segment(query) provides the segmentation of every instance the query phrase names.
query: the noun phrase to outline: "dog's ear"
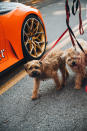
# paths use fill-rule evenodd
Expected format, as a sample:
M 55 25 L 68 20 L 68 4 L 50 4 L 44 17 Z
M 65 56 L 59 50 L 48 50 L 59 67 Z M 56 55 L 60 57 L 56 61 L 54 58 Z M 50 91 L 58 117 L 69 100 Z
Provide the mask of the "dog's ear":
M 27 64 L 24 64 L 24 67 L 27 72 Z
M 61 55 L 61 59 L 64 60 L 66 59 L 67 53 L 65 52 Z
M 64 50 L 63 54 L 61 56 L 62 59 L 66 59 L 68 55 L 72 52 L 72 49 L 70 48 L 65 50 Z
M 43 62 L 39 61 L 40 65 L 42 65 L 42 63 Z

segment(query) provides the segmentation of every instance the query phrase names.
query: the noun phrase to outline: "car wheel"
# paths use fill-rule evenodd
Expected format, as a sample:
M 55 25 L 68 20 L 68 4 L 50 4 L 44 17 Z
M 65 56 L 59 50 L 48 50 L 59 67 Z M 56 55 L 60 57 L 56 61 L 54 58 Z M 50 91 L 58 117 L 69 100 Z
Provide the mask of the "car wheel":
M 40 57 L 44 54 L 46 47 L 46 36 L 45 32 L 44 27 L 39 17 L 35 15 L 30 15 L 26 17 L 23 24 L 22 29 L 22 45 L 23 49 L 24 57 L 30 59 L 30 58 L 33 59 L 37 59 L 42 58 Z

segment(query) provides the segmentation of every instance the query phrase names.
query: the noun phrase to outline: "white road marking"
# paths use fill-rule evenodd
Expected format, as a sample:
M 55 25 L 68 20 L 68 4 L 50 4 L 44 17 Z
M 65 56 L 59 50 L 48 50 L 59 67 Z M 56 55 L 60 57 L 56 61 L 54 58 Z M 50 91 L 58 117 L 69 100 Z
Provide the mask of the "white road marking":
M 53 11 L 53 15 L 65 15 L 66 14 L 65 10 L 58 10 L 54 12 Z M 82 8 L 81 11 L 87 10 L 87 8 Z

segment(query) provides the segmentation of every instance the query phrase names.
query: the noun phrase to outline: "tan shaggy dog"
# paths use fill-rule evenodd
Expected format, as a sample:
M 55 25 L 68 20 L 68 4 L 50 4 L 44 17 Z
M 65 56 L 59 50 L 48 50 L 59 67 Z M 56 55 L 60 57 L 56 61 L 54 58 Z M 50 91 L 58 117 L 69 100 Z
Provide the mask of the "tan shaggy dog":
M 29 76 L 34 78 L 34 84 L 32 96 L 32 97 L 30 98 L 35 99 L 38 97 L 38 91 L 41 79 L 42 80 L 43 80 L 47 79 L 52 78 L 56 84 L 57 89 L 60 89 L 63 84 L 64 86 L 65 82 L 65 77 L 69 75 L 68 74 L 67 70 L 65 66 L 65 61 L 62 57 L 63 53 L 63 51 L 61 51 L 57 49 L 57 50 L 52 51 L 47 55 L 46 56 L 42 61 L 40 60 L 33 60 L 29 62 L 24 65 L 25 69 L 29 75 Z M 57 73 L 58 69 L 60 69 L 62 76 L 62 81 L 60 84 L 59 78 Z
M 80 89 L 81 88 L 83 77 L 84 79 L 87 75 L 86 69 L 87 63 L 87 55 L 86 55 L 82 52 L 78 46 L 77 44 L 76 46 L 76 50 L 72 47 L 66 50 L 64 55 L 65 55 L 66 62 L 68 65 L 72 70 L 72 71 L 76 73 L 75 85 L 75 89 Z M 85 52 L 86 54 L 87 52 L 87 42 L 81 39 L 77 40 L 79 41 Z

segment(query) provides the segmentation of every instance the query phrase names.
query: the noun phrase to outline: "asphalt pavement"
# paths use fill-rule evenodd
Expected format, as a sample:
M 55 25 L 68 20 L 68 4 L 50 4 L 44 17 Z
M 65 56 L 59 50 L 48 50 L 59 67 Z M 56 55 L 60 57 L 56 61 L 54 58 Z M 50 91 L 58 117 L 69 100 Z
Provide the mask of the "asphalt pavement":
M 25 77 L 15 85 L 6 92 L 0 96 L 0 131 L 87 131 L 87 94 L 85 91 L 85 86 L 87 83 L 84 79 L 83 84 L 81 89 L 79 90 L 75 90 L 74 87 L 75 74 L 72 73 L 70 69 L 69 68 L 70 75 L 68 80 L 66 86 L 59 91 L 57 91 L 54 83 L 52 80 L 42 81 L 40 86 L 39 95 L 39 99 L 32 101 L 31 98 L 33 86 L 33 79 L 28 76 L 28 75 Z M 63 0 L 57 1 L 53 3 L 41 6 L 40 10 L 43 16 L 44 21 L 46 26 L 48 41 L 50 43 L 59 37 L 61 34 L 66 28 L 64 6 L 64 2 Z M 76 26 L 78 23 L 78 13 L 74 18 L 71 14 L 70 23 L 72 26 L 72 28 Z M 82 10 L 82 19 L 85 20 L 86 18 L 86 10 Z M 86 9 L 86 0 L 82 0 L 82 7 Z M 86 31 L 85 34 L 80 38 L 84 38 L 86 41 L 87 34 L 86 36 Z M 67 48 L 69 47 L 63 47 L 65 48 L 63 49 Z M 71 1 L 70 4 L 71 6 Z

